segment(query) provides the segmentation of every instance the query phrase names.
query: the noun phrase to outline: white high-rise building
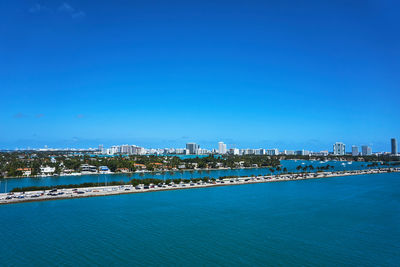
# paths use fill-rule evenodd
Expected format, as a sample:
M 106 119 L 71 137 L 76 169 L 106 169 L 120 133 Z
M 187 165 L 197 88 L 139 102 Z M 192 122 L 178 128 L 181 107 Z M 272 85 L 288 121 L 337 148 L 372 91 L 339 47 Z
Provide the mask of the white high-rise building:
M 345 144 L 344 144 L 340 142 L 336 142 L 333 146 L 333 154 L 336 155 L 345 155 Z
M 120 153 L 123 154 L 131 154 L 130 151 L 130 146 L 128 145 L 121 145 L 120 149 Z
M 306 156 L 310 155 L 310 151 L 302 149 L 302 150 L 295 151 L 295 154 L 298 155 L 302 156 Z
M 273 156 L 274 155 L 278 155 L 279 154 L 279 150 L 275 148 L 276 149 L 267 149 L 266 154 L 267 152 L 267 155 Z
M 111 154 L 113 155 L 121 152 L 120 147 L 121 146 L 112 146 L 111 149 Z
M 255 154 L 255 149 L 248 149 L 250 148 L 241 150 L 241 152 L 242 150 L 241 155 L 251 155 Z
M 319 154 L 323 156 L 328 156 L 329 154 L 329 152 L 327 151 L 320 151 Z
M 362 147 L 362 155 L 365 156 L 372 155 L 372 151 L 371 147 L 370 147 L 366 145 L 365 145 L 363 146 Z
M 178 154 L 185 154 L 185 149 L 180 148 L 176 148 L 178 149 L 175 149 L 175 153 Z
M 285 155 L 295 155 L 295 151 L 291 150 L 284 150 L 283 153 Z
M 258 155 L 265 155 L 266 154 L 266 150 L 261 148 L 260 149 L 256 149 L 255 154 Z
M 227 150 L 227 148 L 226 144 L 222 143 L 224 142 L 219 142 L 218 145 L 218 153 L 221 154 L 226 154 Z
M 352 156 L 359 156 L 359 147 L 357 146 L 352 146 Z
M 235 155 L 239 155 L 240 152 L 238 148 L 231 148 L 229 151 L 230 154 Z

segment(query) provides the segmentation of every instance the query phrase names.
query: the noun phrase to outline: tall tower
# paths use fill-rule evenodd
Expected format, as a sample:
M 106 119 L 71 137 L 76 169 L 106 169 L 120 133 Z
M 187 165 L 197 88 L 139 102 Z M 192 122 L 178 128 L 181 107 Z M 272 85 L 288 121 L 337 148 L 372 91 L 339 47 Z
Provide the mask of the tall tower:
M 198 144 L 194 143 L 187 143 L 186 145 L 186 149 L 189 153 L 190 154 L 197 154 L 198 151 L 200 147 Z
M 224 142 L 219 142 L 218 145 L 218 150 L 219 154 L 226 154 L 227 150 L 226 144 L 222 143 Z
M 391 154 L 396 155 L 398 154 L 398 150 L 397 141 L 395 138 L 392 138 L 391 141 Z
M 345 155 L 345 144 L 344 144 L 340 142 L 336 142 L 333 146 L 333 154 L 336 155 Z
M 357 146 L 352 146 L 352 156 L 359 156 L 359 147 Z
M 367 156 L 372 155 L 372 148 L 366 145 L 363 145 L 362 148 L 362 154 L 363 156 Z

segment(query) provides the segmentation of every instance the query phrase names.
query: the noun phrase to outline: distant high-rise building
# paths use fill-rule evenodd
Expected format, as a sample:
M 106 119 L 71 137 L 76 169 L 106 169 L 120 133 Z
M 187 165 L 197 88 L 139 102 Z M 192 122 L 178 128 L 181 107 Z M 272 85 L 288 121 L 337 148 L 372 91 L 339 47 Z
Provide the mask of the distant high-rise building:
M 345 144 L 344 144 L 340 142 L 336 142 L 333 146 L 333 154 L 336 155 L 345 155 Z
M 100 144 L 98 148 L 98 150 L 101 154 L 102 153 L 104 152 L 104 148 L 103 144 Z
M 120 153 L 123 154 L 132 154 L 131 151 L 131 146 L 130 146 L 126 144 L 127 145 L 121 145 L 120 148 Z
M 365 145 L 363 146 L 362 147 L 362 155 L 365 156 L 372 155 L 372 151 L 371 147 L 370 147 L 366 145 Z
M 295 151 L 291 150 L 284 150 L 283 153 L 285 155 L 295 155 Z
M 218 145 L 218 153 L 221 154 L 226 154 L 227 150 L 227 148 L 226 144 L 222 143 L 224 142 L 219 142 Z
M 398 149 L 397 140 L 394 138 L 392 138 L 391 141 L 391 154 L 396 155 L 398 154 Z
M 323 156 L 328 156 L 329 154 L 330 153 L 326 150 L 324 151 L 320 151 L 319 154 Z
M 111 152 L 112 156 L 114 154 L 116 154 L 121 152 L 120 146 L 112 146 L 111 148 Z
M 297 155 L 304 156 L 308 156 L 310 153 L 310 151 L 302 149 L 302 150 L 295 151 L 296 156 Z
M 258 155 L 265 155 L 266 154 L 266 150 L 261 148 L 260 149 L 256 149 L 255 154 Z
M 279 150 L 275 148 L 276 149 L 267 149 L 266 154 L 271 156 L 276 155 L 280 154 L 279 153 Z
M 194 143 L 187 143 L 186 145 L 186 149 L 189 153 L 190 154 L 197 154 L 198 150 L 201 147 L 198 144 Z
M 229 148 L 229 153 L 233 155 L 239 155 L 239 149 L 237 148 L 231 148 L 230 150 Z
M 352 146 L 352 156 L 359 156 L 359 147 L 357 146 Z

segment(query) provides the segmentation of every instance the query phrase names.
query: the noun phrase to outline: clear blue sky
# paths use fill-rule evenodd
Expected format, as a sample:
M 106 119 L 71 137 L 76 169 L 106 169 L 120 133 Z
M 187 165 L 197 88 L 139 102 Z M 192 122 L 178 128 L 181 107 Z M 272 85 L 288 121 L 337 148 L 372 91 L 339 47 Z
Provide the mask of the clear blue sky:
M 400 21 L 398 1 L 379 0 L 345 1 L 154 1 L 56 1 L 17 1 L 0 2 L 0 148 L 31 147 L 83 147 L 129 143 L 150 147 L 183 147 L 186 142 L 193 141 L 204 147 L 216 147 L 218 141 L 225 141 L 229 146 L 292 149 L 331 150 L 333 141 L 343 141 L 347 146 L 367 144 L 372 145 L 374 151 L 390 150 L 390 137 L 400 137 Z

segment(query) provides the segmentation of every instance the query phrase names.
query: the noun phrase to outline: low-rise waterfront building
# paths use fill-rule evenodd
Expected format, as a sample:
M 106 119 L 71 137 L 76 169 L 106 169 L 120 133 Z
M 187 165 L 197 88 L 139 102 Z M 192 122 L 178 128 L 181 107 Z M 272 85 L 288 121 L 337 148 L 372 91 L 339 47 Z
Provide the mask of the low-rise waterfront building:
M 43 174 L 53 174 L 55 171 L 55 167 L 44 166 L 46 167 L 41 166 L 40 168 L 40 172 Z
M 123 173 L 128 173 L 129 171 L 129 169 L 127 168 L 117 168 L 117 170 L 115 171 Z
M 144 164 L 134 163 L 134 167 L 137 169 L 143 170 L 147 168 L 146 167 Z
M 32 169 L 30 168 L 18 168 L 17 171 L 21 171 L 23 176 L 30 176 L 32 173 Z
M 100 166 L 99 168 L 99 172 L 102 173 L 110 173 L 111 172 L 109 168 L 106 166 Z
M 87 164 L 83 164 L 82 163 L 81 168 L 82 173 L 97 173 L 97 168 L 98 167 Z

